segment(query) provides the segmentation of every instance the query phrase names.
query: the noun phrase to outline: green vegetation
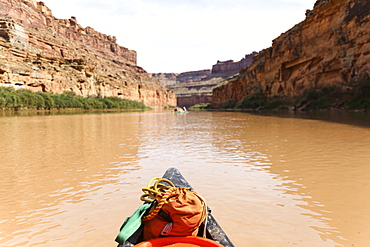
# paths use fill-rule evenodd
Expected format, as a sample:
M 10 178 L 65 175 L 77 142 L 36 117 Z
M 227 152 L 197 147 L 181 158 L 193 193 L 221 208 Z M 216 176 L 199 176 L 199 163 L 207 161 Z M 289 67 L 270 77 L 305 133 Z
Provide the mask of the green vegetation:
M 357 109 L 370 109 L 370 78 L 367 78 L 357 83 L 358 86 L 352 90 L 351 89 L 350 95 L 351 93 L 352 98 L 348 104 L 348 109 L 354 110 Z
M 268 101 L 268 99 L 262 92 L 258 92 L 258 93 L 248 96 L 239 102 L 235 105 L 236 108 L 249 109 L 255 109 L 261 106 L 266 106 Z
M 200 104 L 192 106 L 188 109 L 192 110 L 201 110 L 209 108 L 210 104 L 211 103 L 202 103 L 204 104 Z
M 315 89 L 311 88 L 304 91 L 302 95 L 296 98 L 294 102 L 294 108 L 299 109 L 309 110 L 313 110 L 328 109 L 333 107 L 336 108 L 344 107 L 345 103 L 344 101 L 345 95 L 339 88 L 335 87 L 327 87 L 329 88 Z
M 265 110 L 270 109 L 268 110 L 274 109 L 285 110 L 289 108 L 291 104 L 291 100 L 286 98 L 278 97 L 270 97 L 265 96 L 262 92 L 258 92 L 258 93 L 250 95 L 238 102 L 234 101 L 230 101 L 220 107 L 223 109 L 228 109 L 232 108 L 239 109 L 260 110 L 264 109 Z
M 238 102 L 236 101 L 230 101 L 220 106 L 222 107 L 219 108 L 223 109 L 238 108 L 236 107 Z
M 267 97 L 261 92 L 250 95 L 238 102 L 234 101 L 227 102 L 220 107 L 223 109 L 231 109 L 266 110 L 285 110 L 289 109 L 302 110 L 318 110 L 335 108 L 333 109 L 356 110 L 365 110 L 370 109 L 370 77 L 353 83 L 352 86 L 346 89 L 334 86 L 320 89 L 315 89 L 313 88 L 305 90 L 300 96 L 294 97 Z
M 168 105 L 163 108 L 166 110 L 172 110 L 176 109 L 176 106 L 170 106 Z
M 71 92 L 66 92 L 62 94 L 56 94 L 44 92 L 37 92 L 35 93 L 25 89 L 16 90 L 11 87 L 0 87 L 0 109 L 17 111 L 20 110 L 48 110 L 79 109 L 85 110 L 106 109 L 146 109 L 147 107 L 141 102 L 127 100 L 114 97 L 100 98 L 86 98 L 78 96 Z

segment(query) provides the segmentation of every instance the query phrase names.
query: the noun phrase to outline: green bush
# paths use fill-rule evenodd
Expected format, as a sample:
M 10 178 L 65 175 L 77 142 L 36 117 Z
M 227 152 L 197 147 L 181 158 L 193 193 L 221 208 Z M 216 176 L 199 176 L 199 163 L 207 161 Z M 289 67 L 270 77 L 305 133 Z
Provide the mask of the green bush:
M 0 109 L 1 109 L 5 108 L 6 104 L 6 102 L 5 98 L 1 97 L 1 91 L 0 94 Z
M 328 87 L 320 89 L 311 88 L 304 91 L 302 95 L 298 97 L 297 98 L 294 104 L 295 108 L 299 109 L 310 110 L 314 110 L 327 109 L 332 107 L 335 105 L 336 101 L 341 101 L 344 97 L 344 95 L 338 87 L 332 86 L 333 87 Z
M 19 96 L 20 100 L 20 104 L 25 108 L 30 109 L 43 109 L 45 106 L 45 102 L 43 98 L 39 94 L 31 92 L 30 90 L 22 89 L 18 90 L 14 92 Z
M 22 106 L 20 97 L 13 91 L 7 91 L 5 90 L 1 93 L 0 97 L 2 97 L 5 101 L 5 109 L 10 109 L 19 110 Z
M 49 93 L 41 92 L 43 93 L 38 93 L 39 97 L 43 99 L 43 104 L 41 105 L 40 103 L 40 108 L 38 109 L 49 109 L 47 110 L 54 109 L 55 107 L 55 101 L 53 95 Z
M 237 102 L 235 101 L 230 101 L 226 103 L 221 106 L 222 110 L 223 109 L 235 108 L 237 106 Z
M 262 108 L 267 109 L 272 110 L 272 109 L 285 110 L 289 109 L 289 106 L 291 103 L 289 99 L 276 96 L 273 97 L 268 99 L 265 106 Z
M 99 109 L 143 109 L 148 108 L 141 102 L 131 101 L 114 97 L 102 98 L 85 98 L 77 95 L 71 92 L 66 92 L 62 94 L 56 94 L 44 92 L 39 92 L 35 93 L 25 89 L 15 90 L 11 87 L 0 87 L 0 108 L 9 110 L 32 109 L 43 109 L 47 110 L 56 109 L 82 109 L 86 110 Z
M 364 78 L 357 82 L 357 87 L 353 88 L 350 92 L 351 96 L 352 94 L 352 98 L 351 100 L 348 104 L 348 108 L 352 110 L 359 109 L 370 109 L 370 78 L 369 76 L 366 78 Z
M 246 97 L 241 101 L 238 108 L 245 109 L 255 109 L 257 108 L 266 106 L 267 102 L 267 97 L 261 92 Z
M 199 104 L 191 106 L 189 109 L 194 110 L 199 110 L 211 108 L 210 107 L 211 104 L 209 103 L 201 103 L 203 104 Z

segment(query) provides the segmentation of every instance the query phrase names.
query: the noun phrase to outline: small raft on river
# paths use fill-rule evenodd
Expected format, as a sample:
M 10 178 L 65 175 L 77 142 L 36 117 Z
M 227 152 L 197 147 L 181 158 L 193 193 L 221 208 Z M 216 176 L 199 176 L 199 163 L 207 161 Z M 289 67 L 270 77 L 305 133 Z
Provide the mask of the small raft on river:
M 186 108 L 184 107 L 182 108 L 178 107 L 176 108 L 175 108 L 173 112 L 176 113 L 187 113 L 188 112 Z
M 209 206 L 203 207 L 205 215 L 197 231 L 197 236 L 172 236 L 172 235 L 156 237 L 145 241 L 143 240 L 144 232 L 144 219 L 157 211 L 157 208 L 161 201 L 155 204 L 156 206 L 153 213 L 153 207 L 151 210 L 148 202 L 142 205 L 143 210 L 138 209 L 131 217 L 127 218 L 120 230 L 120 232 L 115 241 L 119 243 L 118 247 L 153 247 L 176 246 L 189 246 L 218 247 L 222 246 L 229 247 L 235 247 L 226 234 L 213 216 Z M 183 188 L 189 188 L 189 191 L 196 193 L 177 168 L 169 168 L 162 177 L 165 180 L 169 180 L 175 189 L 179 190 Z M 162 233 L 166 228 L 171 234 L 172 225 L 177 223 L 175 219 L 174 222 L 170 219 L 171 223 L 169 223 L 163 228 Z M 157 212 L 159 218 L 166 219 L 166 215 L 162 215 Z M 135 226 L 135 230 L 133 230 L 133 226 Z

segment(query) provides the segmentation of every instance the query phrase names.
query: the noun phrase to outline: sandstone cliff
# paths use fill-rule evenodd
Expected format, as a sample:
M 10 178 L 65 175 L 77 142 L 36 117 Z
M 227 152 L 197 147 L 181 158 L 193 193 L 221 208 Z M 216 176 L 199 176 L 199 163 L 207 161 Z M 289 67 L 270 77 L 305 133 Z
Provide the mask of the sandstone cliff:
M 151 76 L 156 79 L 159 80 L 162 86 L 167 86 L 172 85 L 177 83 L 177 78 L 179 74 L 180 73 L 150 73 Z
M 161 84 L 172 90 L 176 93 L 177 101 L 177 105 L 187 107 L 199 104 L 212 102 L 212 91 L 214 87 L 227 78 L 238 73 L 242 69 L 247 67 L 253 62 L 253 57 L 258 53 L 253 51 L 253 53 L 245 55 L 245 57 L 239 61 L 235 62 L 233 60 L 223 61 L 224 62 L 219 61 L 212 66 L 212 70 L 204 70 L 185 72 L 179 74 L 173 73 L 154 73 L 150 75 L 159 80 Z
M 189 107 L 198 104 L 211 102 L 212 98 L 212 88 L 216 85 L 222 80 L 228 77 L 228 76 L 217 79 L 213 76 L 211 81 L 211 70 L 201 70 L 197 71 L 192 71 L 180 73 L 152 73 L 151 76 L 156 79 L 160 81 L 162 85 L 175 92 L 178 106 L 184 106 Z
M 245 68 L 249 66 L 253 61 L 253 57 L 258 54 L 257 52 L 253 52 L 250 54 L 245 55 L 245 57 L 239 61 L 235 62 L 233 60 L 223 61 L 217 61 L 217 63 L 216 64 L 212 66 L 212 74 L 228 72 L 233 72 L 231 71 L 237 72 L 241 71 L 240 70 Z
M 198 82 L 202 80 L 211 74 L 211 70 L 206 70 L 192 71 L 180 73 L 151 73 L 151 76 L 156 79 L 160 81 L 161 85 L 166 86 L 177 84 L 185 83 Z
M 359 82 L 370 78 L 370 2 L 366 0 L 319 0 L 315 3 L 314 10 L 306 12 L 306 19 L 273 41 L 272 47 L 265 49 L 256 56 L 252 65 L 234 77 L 222 82 L 214 88 L 212 101 L 216 106 L 232 101 L 237 101 L 257 92 L 263 92 L 267 97 L 275 96 L 288 97 L 300 95 L 305 89 L 337 86 L 345 90 L 354 86 Z
M 235 70 L 227 72 L 219 73 L 211 73 L 211 70 L 201 70 L 199 71 L 193 71 L 181 73 L 151 73 L 152 77 L 160 81 L 162 85 L 171 90 L 175 92 L 178 106 L 184 106 L 188 107 L 199 104 L 212 102 L 212 91 L 215 86 L 223 80 L 227 78 L 232 75 L 238 73 Z
M 198 81 L 190 80 L 190 82 L 184 81 L 180 83 L 175 84 L 167 86 L 167 87 L 175 92 L 177 99 L 177 105 L 189 107 L 194 105 L 206 103 L 212 103 L 212 91 L 215 86 L 223 80 L 231 76 L 237 72 L 231 72 L 226 72 L 222 73 L 210 74 Z
M 84 28 L 79 25 L 76 18 L 72 17 L 68 20 L 54 18 L 50 9 L 41 2 L 33 0 L 0 0 L 0 85 L 26 88 L 35 91 L 43 91 L 57 93 L 61 93 L 65 91 L 70 91 L 85 97 L 102 97 L 113 96 L 142 102 L 149 106 L 156 107 L 163 107 L 169 105 L 176 105 L 176 98 L 174 93 L 160 85 L 158 81 L 154 79 L 143 69 L 136 64 L 136 52 L 118 45 L 115 37 L 100 33 L 89 27 Z

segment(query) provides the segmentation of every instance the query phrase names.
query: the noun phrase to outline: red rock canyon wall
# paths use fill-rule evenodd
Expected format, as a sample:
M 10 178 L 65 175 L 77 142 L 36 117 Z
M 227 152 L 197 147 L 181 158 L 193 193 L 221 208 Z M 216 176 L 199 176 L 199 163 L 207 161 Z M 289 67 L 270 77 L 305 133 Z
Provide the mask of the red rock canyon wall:
M 118 45 L 115 37 L 100 33 L 89 27 L 84 28 L 79 25 L 76 18 L 72 17 L 68 20 L 54 18 L 50 9 L 41 2 L 33 0 L 0 0 L 0 85 L 10 86 L 29 89 L 33 91 L 44 91 L 56 93 L 61 93 L 65 91 L 70 91 L 85 97 L 103 97 L 112 96 L 139 101 L 154 107 L 163 107 L 169 105 L 176 105 L 176 98 L 173 92 L 163 87 L 144 70 L 136 64 L 136 52 Z
M 274 40 L 272 46 L 264 50 L 254 57 L 254 62 L 246 69 L 240 72 L 237 76 L 220 83 L 213 91 L 212 101 L 216 106 L 230 101 L 238 101 L 254 93 L 261 91 L 268 96 L 293 96 L 300 95 L 305 89 L 335 86 L 345 89 L 352 86 L 358 81 L 370 77 L 370 0 L 320 0 L 315 3 L 314 10 L 306 12 L 306 19 Z

